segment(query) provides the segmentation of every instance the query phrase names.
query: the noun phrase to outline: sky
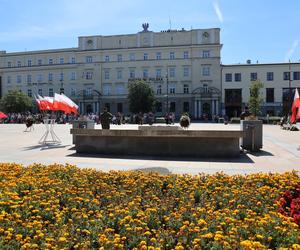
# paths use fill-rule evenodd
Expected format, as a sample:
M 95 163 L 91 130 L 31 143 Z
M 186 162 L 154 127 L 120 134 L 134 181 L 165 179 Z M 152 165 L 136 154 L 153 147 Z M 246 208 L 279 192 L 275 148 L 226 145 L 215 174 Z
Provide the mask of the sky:
M 184 29 L 221 28 L 221 42 L 223 46 L 221 52 L 221 63 L 226 64 L 245 63 L 248 58 L 253 62 L 268 63 L 300 60 L 300 0 L 178 0 L 63 0 L 0 0 L 0 49 L 9 52 L 16 52 L 49 49 L 69 48 L 78 46 L 78 36 L 93 35 L 108 35 L 133 34 L 142 31 L 142 23 L 149 22 L 149 30 L 157 32 L 168 29 Z

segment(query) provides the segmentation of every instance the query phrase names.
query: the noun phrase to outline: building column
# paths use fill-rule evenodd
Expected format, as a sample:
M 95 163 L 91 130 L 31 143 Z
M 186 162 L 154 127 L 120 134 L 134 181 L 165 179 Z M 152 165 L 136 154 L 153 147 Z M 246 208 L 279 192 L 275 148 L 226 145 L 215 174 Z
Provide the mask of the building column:
M 197 100 L 195 100 L 194 105 L 194 117 L 197 118 Z
M 82 102 L 79 102 L 79 105 L 80 113 L 83 113 L 83 107 Z
M 199 114 L 198 118 L 200 118 L 202 114 L 202 111 L 201 102 L 202 101 L 198 100 L 198 114 Z
M 215 115 L 215 100 L 212 100 L 212 107 L 211 112 L 212 110 L 212 115 Z
M 216 100 L 216 107 L 215 105 L 216 109 L 216 115 L 219 115 L 219 102 L 220 101 Z

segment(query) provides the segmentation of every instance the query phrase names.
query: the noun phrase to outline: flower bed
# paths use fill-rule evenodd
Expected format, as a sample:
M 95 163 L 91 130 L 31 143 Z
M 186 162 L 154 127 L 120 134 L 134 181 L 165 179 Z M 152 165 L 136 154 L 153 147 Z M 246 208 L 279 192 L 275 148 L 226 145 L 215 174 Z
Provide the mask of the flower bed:
M 73 166 L 51 165 L 52 166 L 34 165 L 26 168 L 15 164 L 0 164 L 0 249 L 128 249 L 261 249 L 287 247 L 299 250 L 300 232 L 299 227 L 292 218 L 282 215 L 279 210 L 279 201 L 282 194 L 299 183 L 298 173 L 272 174 L 256 174 L 244 176 L 229 176 L 225 174 L 190 176 L 147 174 L 139 172 L 113 172 L 105 173 L 90 169 L 80 169 Z

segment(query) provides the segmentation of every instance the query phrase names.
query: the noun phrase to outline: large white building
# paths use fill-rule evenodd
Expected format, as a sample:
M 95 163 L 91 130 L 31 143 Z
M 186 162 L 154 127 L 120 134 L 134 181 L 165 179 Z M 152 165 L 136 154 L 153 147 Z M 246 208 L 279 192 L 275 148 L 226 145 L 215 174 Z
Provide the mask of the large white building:
M 249 89 L 251 77 L 259 79 L 265 83 L 263 91 L 265 96 L 264 111 L 276 114 L 282 110 L 286 91 L 285 87 L 300 87 L 299 73 L 300 67 L 297 63 L 287 64 L 255 64 L 221 65 L 220 52 L 222 45 L 220 41 L 220 29 L 169 30 L 158 32 L 149 31 L 149 24 L 143 24 L 143 30 L 135 34 L 106 36 L 90 36 L 78 37 L 78 48 L 48 50 L 12 53 L 0 52 L 0 97 L 13 89 L 18 89 L 31 96 L 35 94 L 51 96 L 56 92 L 63 92 L 78 103 L 81 113 L 98 113 L 105 105 L 114 113 L 119 111 L 128 114 L 127 86 L 133 81 L 143 79 L 152 87 L 156 95 L 157 100 L 155 111 L 157 115 L 162 115 L 168 110 L 179 115 L 183 112 L 189 112 L 193 118 L 201 118 L 205 113 L 209 116 L 227 114 L 231 116 L 239 114 L 249 99 Z M 289 81 L 284 79 L 286 72 L 291 72 L 293 78 Z

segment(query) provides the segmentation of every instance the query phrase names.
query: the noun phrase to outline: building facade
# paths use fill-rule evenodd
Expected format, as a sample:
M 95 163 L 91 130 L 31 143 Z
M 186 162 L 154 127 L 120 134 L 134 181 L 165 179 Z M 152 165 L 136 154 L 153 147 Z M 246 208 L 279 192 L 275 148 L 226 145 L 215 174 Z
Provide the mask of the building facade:
M 105 105 L 112 113 L 121 112 L 125 114 L 129 114 L 127 95 L 130 82 L 138 80 L 144 80 L 152 87 L 156 95 L 157 100 L 155 111 L 158 115 L 163 115 L 168 111 L 175 112 L 177 116 L 184 112 L 188 112 L 197 119 L 204 113 L 217 115 L 220 111 L 221 103 L 221 83 L 220 52 L 221 48 L 220 39 L 220 29 L 170 30 L 158 32 L 148 31 L 148 25 L 143 23 L 143 31 L 136 34 L 107 36 L 92 36 L 78 37 L 78 48 L 24 52 L 12 53 L 0 52 L 0 70 L 2 95 L 13 89 L 18 89 L 33 97 L 34 94 L 52 96 L 56 92 L 63 92 L 74 100 L 79 106 L 81 113 L 98 113 Z
M 286 114 L 291 111 L 292 102 L 294 97 L 295 90 L 297 87 L 300 91 L 300 63 L 284 63 L 258 64 L 253 64 L 248 60 L 247 64 L 226 65 L 222 65 L 222 107 L 224 112 L 230 117 L 235 116 L 239 116 L 242 111 L 249 101 L 250 91 L 250 85 L 252 81 L 258 80 L 263 83 L 263 87 L 261 90 L 261 96 L 263 101 L 262 106 L 262 115 L 279 116 Z
M 125 114 L 129 114 L 127 95 L 129 83 L 138 80 L 144 80 L 153 88 L 157 101 L 154 112 L 159 116 L 163 115 L 168 111 L 175 113 L 177 117 L 186 112 L 196 119 L 218 115 L 238 116 L 249 100 L 251 80 L 260 79 L 264 85 L 262 90 L 263 104 L 263 114 L 280 115 L 289 111 L 295 87 L 300 87 L 300 63 L 243 64 L 227 65 L 221 65 L 220 53 L 222 47 L 219 28 L 206 29 L 178 30 L 170 30 L 158 32 L 148 31 L 149 25 L 143 23 L 143 30 L 135 34 L 106 36 L 84 36 L 78 38 L 78 47 L 74 48 L 11 53 L 0 51 L 0 97 L 6 94 L 9 90 L 18 89 L 33 98 L 34 95 L 51 96 L 62 91 L 78 104 L 80 113 L 99 113 L 105 105 L 112 113 L 121 112 Z

